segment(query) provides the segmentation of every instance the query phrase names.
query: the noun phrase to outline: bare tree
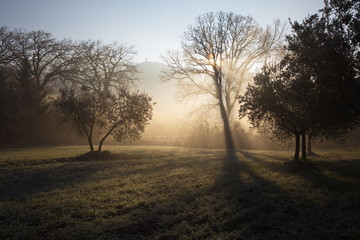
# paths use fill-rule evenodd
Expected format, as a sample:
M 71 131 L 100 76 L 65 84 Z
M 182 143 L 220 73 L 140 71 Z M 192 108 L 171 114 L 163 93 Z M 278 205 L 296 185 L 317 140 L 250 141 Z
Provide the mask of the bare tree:
M 7 27 L 3 26 L 1 27 L 0 28 L 0 66 L 3 67 L 7 67 L 9 63 L 13 61 L 14 59 L 14 57 L 11 50 L 12 50 L 13 43 L 14 39 L 13 34 L 11 31 L 9 31 Z
M 169 67 L 163 74 L 163 80 L 177 79 L 179 84 L 186 91 L 186 97 L 197 95 L 207 95 L 216 101 L 224 127 L 225 139 L 227 148 L 233 149 L 234 147 L 230 126 L 230 121 L 233 110 L 236 103 L 236 98 L 240 93 L 243 84 L 246 80 L 246 76 L 251 68 L 262 60 L 265 62 L 271 55 L 282 43 L 284 31 L 284 26 L 277 20 L 272 28 L 269 26 L 264 29 L 258 26 L 252 17 L 248 16 L 246 17 L 232 13 L 217 12 L 219 13 L 207 13 L 196 18 L 194 25 L 190 25 L 183 36 L 184 40 L 182 43 L 180 51 L 168 51 L 163 58 Z
M 9 121 L 0 128 L 5 129 L 12 129 L 12 133 L 5 131 L 11 136 L 15 136 L 14 141 L 20 142 L 29 141 L 34 142 L 36 137 L 42 128 L 40 124 L 41 121 L 49 111 L 49 100 L 48 102 L 49 90 L 54 90 L 54 84 L 58 82 L 61 78 L 65 79 L 72 71 L 78 55 L 77 49 L 72 41 L 67 40 L 57 41 L 50 33 L 42 31 L 27 31 L 23 29 L 18 29 L 12 30 L 5 27 L 0 27 L 0 66 L 2 74 L 2 95 L 10 99 L 9 104 L 5 104 L 4 100 L 1 105 L 4 109 L 0 115 Z M 6 142 L 10 137 L 4 137 Z
M 97 93 L 106 93 L 113 89 L 115 89 L 133 82 L 136 78 L 136 67 L 133 62 L 133 58 L 136 52 L 134 51 L 133 46 L 127 46 L 123 44 L 114 43 L 110 44 L 104 44 L 99 41 L 85 41 L 80 43 L 81 53 L 80 60 L 76 67 L 77 67 L 76 73 L 72 79 L 73 82 L 80 85 Z
M 146 93 L 130 92 L 129 88 L 129 84 L 135 80 L 137 71 L 133 59 L 135 52 L 132 46 L 127 46 L 123 44 L 114 43 L 110 44 L 104 44 L 100 41 L 84 41 L 79 44 L 80 52 L 74 73 L 70 78 L 71 88 L 69 88 L 69 81 L 64 82 L 66 87 L 62 91 L 61 95 L 55 102 L 55 104 L 62 114 L 64 120 L 72 122 L 79 135 L 87 138 L 91 150 L 94 150 L 93 144 L 94 128 L 99 129 L 99 136 L 101 136 L 98 151 L 101 151 L 104 141 L 110 135 L 114 136 L 116 140 L 121 141 L 127 138 L 134 139 L 138 139 L 143 131 L 145 126 L 152 119 L 152 99 Z
M 38 89 L 44 91 L 49 86 L 72 72 L 75 62 L 78 58 L 78 53 L 76 45 L 71 41 L 65 39 L 61 41 L 56 40 L 50 33 L 42 31 L 27 31 L 20 28 L 9 33 L 13 39 L 9 43 L 12 57 L 13 57 L 12 65 L 16 66 L 26 60 L 30 62 L 30 73 L 34 78 Z

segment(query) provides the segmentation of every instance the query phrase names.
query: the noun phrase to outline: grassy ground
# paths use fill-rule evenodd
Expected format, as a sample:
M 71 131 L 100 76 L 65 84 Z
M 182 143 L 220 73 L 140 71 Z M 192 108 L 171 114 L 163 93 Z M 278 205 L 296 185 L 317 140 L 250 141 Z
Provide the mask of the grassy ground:
M 117 147 L 105 146 L 112 154 L 106 152 L 98 156 L 84 155 L 80 157 L 74 157 L 87 151 L 86 147 L 71 146 L 21 149 L 0 149 L 0 239 L 287 239 L 360 239 L 360 150 L 318 152 L 320 156 L 313 156 L 308 163 L 298 164 L 290 163 L 291 153 L 287 152 L 261 151 L 239 151 L 235 154 L 220 150 L 156 147 Z

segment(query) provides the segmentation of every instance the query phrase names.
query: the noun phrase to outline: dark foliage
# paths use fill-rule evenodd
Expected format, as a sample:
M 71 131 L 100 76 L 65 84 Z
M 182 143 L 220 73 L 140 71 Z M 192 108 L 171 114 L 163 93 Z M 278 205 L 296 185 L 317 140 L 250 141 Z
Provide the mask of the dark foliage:
M 296 22 L 292 23 L 293 33 L 287 37 L 288 44 L 286 48 L 287 52 L 279 64 L 273 67 L 265 67 L 254 79 L 254 84 L 249 86 L 246 93 L 239 97 L 240 105 L 240 117 L 247 116 L 254 127 L 273 137 L 284 140 L 294 135 L 296 140 L 295 157 L 296 160 L 299 154 L 300 134 L 302 138 L 302 151 L 303 159 L 306 159 L 306 145 L 305 136 L 338 140 L 342 140 L 347 132 L 360 124 L 360 87 L 358 65 L 358 57 L 359 45 L 353 41 L 352 29 L 344 19 L 339 17 L 338 9 L 330 9 L 327 5 L 324 9 L 322 14 L 315 14 L 307 18 L 301 23 Z M 328 14 L 333 11 L 333 16 Z

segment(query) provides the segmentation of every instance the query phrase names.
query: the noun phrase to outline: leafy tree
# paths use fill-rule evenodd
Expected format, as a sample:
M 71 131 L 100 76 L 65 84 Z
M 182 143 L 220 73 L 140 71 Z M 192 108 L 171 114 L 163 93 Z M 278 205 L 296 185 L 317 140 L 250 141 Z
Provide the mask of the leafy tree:
M 100 138 L 99 146 L 98 150 L 101 151 L 102 145 L 106 138 L 110 135 L 114 136 L 117 140 L 121 141 L 128 138 L 133 139 L 139 138 L 145 126 L 152 117 L 152 107 L 151 98 L 144 93 L 130 93 L 128 89 L 130 84 L 135 80 L 137 71 L 132 59 L 135 53 L 132 46 L 127 46 L 123 44 L 114 43 L 110 44 L 104 44 L 99 41 L 84 41 L 79 44 L 80 48 L 78 62 L 75 68 L 74 74 L 70 76 L 69 81 L 63 82 L 66 87 L 62 92 L 59 99 L 54 103 L 63 115 L 64 120 L 72 121 L 79 135 L 87 138 L 91 150 L 94 150 L 93 143 L 94 130 L 98 129 Z M 79 90 L 65 90 L 70 88 Z
M 348 37 L 347 31 L 343 24 L 336 19 L 331 18 L 328 14 L 315 14 L 305 19 L 301 24 L 297 22 L 292 23 L 293 33 L 287 37 L 288 46 L 286 47 L 287 53 L 278 66 L 271 68 L 266 68 L 255 77 L 254 85 L 249 86 L 245 95 L 240 97 L 240 117 L 247 115 L 254 127 L 259 129 L 267 127 L 266 131 L 281 139 L 286 139 L 290 133 L 294 134 L 296 139 L 295 160 L 299 154 L 299 135 L 302 135 L 302 158 L 306 159 L 306 133 L 309 137 L 309 147 L 312 137 L 316 137 L 341 140 L 346 133 L 360 123 L 360 103 L 359 99 L 360 85 L 358 74 L 356 56 L 358 49 Z
M 210 96 L 218 107 L 219 112 L 223 123 L 226 143 L 227 148 L 234 148 L 230 125 L 230 121 L 233 110 L 236 103 L 236 97 L 240 92 L 242 84 L 246 81 L 246 76 L 250 68 L 256 63 L 263 59 L 269 58 L 274 51 L 278 48 L 281 43 L 283 34 L 283 27 L 277 21 L 272 29 L 270 26 L 265 29 L 260 28 L 256 23 L 253 18 L 229 13 L 220 12 L 216 13 L 209 13 L 199 16 L 184 34 L 184 41 L 181 47 L 181 51 L 169 51 L 164 59 L 170 68 L 164 72 L 163 80 L 177 79 L 179 84 L 183 88 L 186 97 L 203 95 Z
M 79 135 L 87 138 L 91 152 L 94 150 L 93 141 L 93 137 L 96 127 L 101 138 L 98 147 L 98 151 L 102 151 L 102 146 L 107 137 L 111 134 L 117 141 L 122 141 L 126 139 L 134 140 L 139 139 L 145 127 L 152 118 L 152 106 L 151 97 L 144 93 L 136 92 L 132 93 L 125 88 L 121 88 L 113 94 L 109 92 L 106 96 L 96 94 L 95 92 L 83 89 L 77 92 L 73 90 L 63 90 L 60 95 L 54 103 L 61 114 L 63 121 L 70 121 L 73 125 Z
M 289 71 L 304 76 L 305 81 L 313 81 L 316 94 L 312 105 L 317 105 L 316 109 L 313 113 L 316 118 L 308 132 L 309 138 L 308 146 L 311 147 L 311 137 L 323 137 L 338 140 L 342 140 L 347 132 L 359 124 L 360 109 L 358 72 L 358 61 L 356 60 L 359 48 L 354 42 L 349 39 L 349 28 L 344 25 L 344 22 L 335 15 L 333 17 L 328 14 L 328 9 L 325 7 L 322 14 L 315 14 L 305 19 L 301 24 L 296 22 L 292 24 L 293 30 L 293 34 L 287 37 L 288 43 L 288 53 L 285 59 L 289 64 Z
M 253 128 L 258 129 L 259 131 L 272 139 L 277 139 L 284 142 L 293 136 L 295 137 L 295 149 L 294 160 L 299 159 L 300 141 L 300 137 L 309 127 L 308 115 L 309 99 L 309 91 L 312 85 L 303 84 L 299 84 L 286 72 L 278 65 L 273 67 L 264 67 L 262 71 L 255 76 L 253 84 L 249 85 L 244 95 L 239 96 L 240 109 L 239 113 L 241 118 L 246 116 Z M 303 158 L 306 156 L 303 153 Z

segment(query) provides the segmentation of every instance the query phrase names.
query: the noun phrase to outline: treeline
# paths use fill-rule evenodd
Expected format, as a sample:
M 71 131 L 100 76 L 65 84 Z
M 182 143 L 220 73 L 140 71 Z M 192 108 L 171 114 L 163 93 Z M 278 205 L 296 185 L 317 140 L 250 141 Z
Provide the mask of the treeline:
M 87 41 L 57 40 L 50 33 L 43 31 L 28 31 L 21 29 L 12 30 L 1 26 L 0 34 L 0 144 L 14 144 L 75 143 L 68 138 L 79 136 L 85 137 L 93 151 L 92 140 L 101 135 L 102 143 L 108 135 L 118 129 L 117 136 L 120 140 L 129 137 L 138 137 L 139 133 L 143 131 L 143 126 L 151 117 L 151 98 L 144 93 L 138 93 L 129 91 L 137 73 L 133 58 L 135 54 L 134 47 L 116 43 L 105 44 L 100 41 Z M 139 113 L 129 110 L 134 104 L 148 107 L 141 113 L 144 118 L 140 119 Z M 59 120 L 68 124 L 59 125 Z M 79 143 L 79 137 L 74 141 Z
M 291 137 L 295 139 L 295 152 L 294 159 L 298 159 L 301 145 L 302 159 L 306 159 L 306 144 L 311 154 L 311 144 L 313 138 L 322 139 L 343 140 L 346 134 L 360 125 L 360 30 L 360 1 L 347 0 L 343 1 L 334 0 L 326 3 L 325 7 L 316 14 L 309 16 L 300 23 L 296 22 L 291 23 L 292 29 L 292 34 L 288 35 L 285 55 L 280 61 L 264 67 L 254 78 L 254 82 L 247 87 L 247 92 L 239 97 L 240 109 L 240 117 L 247 117 L 254 128 L 258 129 L 262 133 L 281 141 L 288 141 Z

